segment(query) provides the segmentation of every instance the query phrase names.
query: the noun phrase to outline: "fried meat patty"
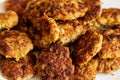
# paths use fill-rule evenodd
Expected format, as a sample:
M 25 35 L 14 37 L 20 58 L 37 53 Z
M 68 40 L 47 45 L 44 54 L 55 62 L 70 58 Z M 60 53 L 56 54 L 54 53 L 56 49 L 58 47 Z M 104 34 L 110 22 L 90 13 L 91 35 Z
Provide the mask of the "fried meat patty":
M 72 61 L 70 57 L 69 49 L 66 47 L 56 44 L 53 45 L 47 49 L 44 49 L 38 56 L 37 61 L 38 75 L 42 77 L 40 78 L 43 80 L 69 80 L 69 78 L 74 72 L 74 64 L 73 66 Z
M 71 80 L 94 80 L 95 77 L 97 73 L 98 61 L 97 59 L 91 59 L 87 64 L 79 66 L 76 66 L 75 69 L 74 75 L 69 79 Z
M 12 10 L 15 11 L 20 17 L 22 15 L 27 4 L 30 0 L 6 0 L 4 4 L 5 9 L 8 10 Z
M 88 24 L 87 23 L 94 20 L 101 15 L 101 9 L 102 11 L 101 5 L 101 1 L 99 0 L 71 0 L 73 1 L 65 0 L 60 0 L 56 1 L 52 0 L 53 1 L 42 0 L 38 0 L 40 1 L 33 1 L 29 2 L 27 7 L 26 8 L 25 12 L 25 16 L 27 16 L 27 19 L 32 20 L 32 18 L 38 17 L 42 17 L 40 16 L 44 14 L 43 13 L 50 17 L 51 17 L 56 20 L 71 20 L 75 19 L 80 18 L 80 21 L 83 21 L 84 24 Z M 35 13 L 37 14 L 34 14 Z
M 16 12 L 12 11 L 8 11 L 4 13 L 0 13 L 0 29 L 9 29 L 17 25 L 18 23 L 18 14 L 17 16 Z
M 119 25 L 120 23 L 120 9 L 116 8 L 106 8 L 108 9 L 103 9 L 102 11 L 102 15 L 101 16 L 97 18 L 97 20 L 92 22 L 91 24 L 90 22 L 91 25 L 101 27 L 102 26 L 107 27 L 115 25 Z
M 93 21 L 95 21 L 99 16 L 100 18 L 101 13 L 102 13 L 101 0 L 85 0 L 88 7 L 88 11 L 86 12 L 85 16 L 79 19 L 79 21 L 83 23 L 85 25 Z
M 22 80 L 28 78 L 32 78 L 35 74 L 33 63 L 29 61 L 34 61 L 30 59 L 36 59 L 33 54 L 29 54 L 26 56 L 27 57 L 23 59 L 23 58 L 18 61 L 16 61 L 13 59 L 5 59 L 7 58 L 2 59 L 0 63 L 0 67 L 2 72 L 3 77 L 7 78 L 9 80 Z
M 19 60 L 21 58 L 25 57 L 29 51 L 31 51 L 33 49 L 33 45 L 31 40 L 28 38 L 27 34 L 19 32 L 20 31 L 14 30 L 7 30 L 0 32 L 0 54 L 4 55 L 6 58 L 16 58 L 14 59 Z
M 42 18 L 37 18 L 34 20 L 33 21 L 33 25 L 35 26 L 30 27 L 30 29 L 29 33 L 34 43 L 34 45 L 38 47 L 39 48 L 44 48 L 51 44 L 51 43 L 55 43 L 55 42 L 63 44 L 63 45 L 69 43 L 69 42 L 73 42 L 75 40 L 81 35 L 83 28 L 83 27 L 79 22 L 78 20 L 66 21 L 60 21 L 54 22 L 56 21 L 52 18 L 49 18 L 49 17 L 45 15 L 45 16 L 40 17 Z
M 75 61 L 74 60 L 75 64 L 80 65 L 86 64 L 89 60 L 90 60 L 99 52 L 102 47 L 102 42 L 103 36 L 95 31 L 93 30 L 88 30 L 87 32 L 78 39 L 75 45 L 73 54 L 72 54 Z
M 35 14 L 33 14 L 34 12 L 32 11 L 38 12 L 43 14 L 43 13 L 50 17 L 51 17 L 56 20 L 72 20 L 77 18 L 80 17 L 84 16 L 88 9 L 87 5 L 82 1 L 80 0 L 49 0 L 51 1 L 47 0 L 39 0 L 37 1 L 32 5 L 27 6 L 26 10 L 25 11 L 29 13 L 27 14 L 31 14 L 31 11 L 33 16 Z M 40 15 L 37 13 L 36 13 L 36 14 Z M 34 11 L 37 10 L 39 11 Z
M 28 3 L 24 13 L 23 18 L 24 23 L 28 26 L 30 35 L 31 36 L 35 46 L 37 46 L 39 48 L 44 48 L 51 44 L 51 43 L 55 43 L 55 42 L 59 43 L 63 45 L 67 44 L 67 43 L 75 41 L 81 34 L 83 30 L 83 26 L 82 26 L 84 21 L 86 21 L 86 23 L 92 20 L 92 21 L 98 17 L 101 13 L 101 4 L 100 0 L 91 0 L 93 1 L 85 0 L 74 0 L 70 1 L 66 0 L 62 1 L 64 0 L 53 1 L 55 0 L 50 1 L 44 0 L 39 0 L 37 1 L 31 1 Z M 65 11 L 70 9 L 78 15 L 76 9 L 79 8 L 83 8 L 81 9 L 80 9 L 79 14 L 81 14 L 80 10 L 85 12 L 85 16 L 81 17 L 83 18 L 78 19 L 79 16 L 74 18 L 74 20 L 68 17 L 73 17 L 70 11 L 70 13 L 61 14 L 62 13 Z M 94 14 L 94 16 L 92 12 L 96 12 Z M 68 8 L 72 6 L 72 8 Z M 87 8 L 85 7 L 86 5 L 87 7 Z M 26 27 L 25 30 L 27 30 Z M 66 5 L 67 7 L 64 6 Z M 60 9 L 58 8 L 61 7 Z M 89 19 L 87 18 L 90 17 Z M 79 7 L 78 5 L 79 3 Z M 94 4 L 94 8 L 93 6 Z M 62 9 L 63 11 L 61 11 Z M 52 10 L 52 14 L 51 12 Z M 88 17 L 85 17 L 86 16 Z M 64 17 L 66 18 L 63 18 Z
M 112 73 L 112 72 L 117 70 L 120 69 L 120 57 L 117 58 L 109 59 L 110 58 L 106 59 L 98 59 L 99 64 L 98 65 L 97 70 L 98 72 L 107 73 Z
M 120 30 L 118 29 L 113 29 L 115 30 L 109 29 L 108 29 L 104 31 L 103 34 L 102 48 L 99 53 L 98 52 L 99 57 L 104 59 L 105 58 L 115 58 L 120 57 Z
M 57 43 L 64 44 L 62 45 L 69 43 L 70 42 L 74 42 L 81 34 L 82 36 L 83 30 L 83 25 L 81 23 L 80 24 L 78 20 L 74 20 L 70 21 L 57 21 L 57 24 L 60 29 L 60 36 L 58 40 L 57 39 Z
M 35 19 L 33 22 L 33 25 L 35 26 L 31 27 L 30 26 L 29 33 L 31 38 L 32 38 L 34 45 L 38 47 L 39 48 L 46 48 L 49 44 L 53 43 L 58 40 L 60 32 L 60 30 L 56 23 L 55 23 L 54 19 L 50 18 L 47 16 L 43 16 L 43 17 Z

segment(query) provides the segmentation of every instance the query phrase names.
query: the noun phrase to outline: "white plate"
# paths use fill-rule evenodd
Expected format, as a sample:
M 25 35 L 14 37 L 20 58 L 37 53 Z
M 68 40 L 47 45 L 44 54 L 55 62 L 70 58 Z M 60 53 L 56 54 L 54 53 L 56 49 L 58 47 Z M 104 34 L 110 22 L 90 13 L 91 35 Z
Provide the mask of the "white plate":
M 117 71 L 111 74 L 102 74 L 104 73 L 98 74 L 96 75 L 96 79 L 94 80 L 120 80 L 120 70 Z M 120 8 L 120 0 L 102 0 L 102 7 L 105 8 L 114 8 L 112 7 L 116 8 Z M 5 0 L 0 0 L 0 12 L 4 12 L 5 10 L 4 9 L 3 4 Z M 31 79 L 27 79 L 30 80 L 38 80 L 41 78 L 38 78 L 37 76 Z M 4 79 L 1 74 L 0 72 L 0 80 L 6 80 L 8 79 Z

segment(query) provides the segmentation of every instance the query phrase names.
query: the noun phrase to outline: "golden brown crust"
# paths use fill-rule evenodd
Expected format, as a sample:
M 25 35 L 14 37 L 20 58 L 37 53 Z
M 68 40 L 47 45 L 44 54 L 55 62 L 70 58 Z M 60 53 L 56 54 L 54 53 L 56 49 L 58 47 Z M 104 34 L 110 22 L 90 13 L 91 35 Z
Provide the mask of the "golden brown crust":
M 73 55 L 75 59 L 75 64 L 80 65 L 81 65 L 85 64 L 95 56 L 100 50 L 102 46 L 102 42 L 103 36 L 95 31 L 91 30 L 88 30 L 85 34 L 80 37 L 76 43 L 75 48 L 75 52 L 74 50 Z
M 6 31 L 2 31 L 0 34 L 0 54 L 4 55 L 6 58 L 16 58 L 14 59 L 19 60 L 21 58 L 25 57 L 28 52 L 33 49 L 33 45 L 31 41 L 28 37 L 27 34 L 19 32 L 20 31 L 14 30 L 4 30 Z
M 27 7 L 25 11 L 28 12 L 30 12 L 35 13 L 31 11 L 28 10 L 32 10 L 35 11 L 33 10 L 38 10 L 40 14 L 41 12 L 43 15 L 43 13 L 50 17 L 51 17 L 56 20 L 69 20 L 78 19 L 76 18 L 84 16 L 88 9 L 84 2 L 83 2 L 80 0 L 49 0 L 51 1 L 47 0 L 37 0 L 39 1 L 35 1 L 37 2 L 33 4 L 28 6 Z M 31 8 L 32 6 L 32 9 Z
M 120 23 L 120 9 L 116 8 L 106 8 L 108 9 L 103 9 L 102 11 L 102 15 L 101 16 L 97 18 L 97 20 L 90 23 L 91 24 L 94 26 L 102 27 L 100 26 L 108 27 L 116 25 L 119 25 Z
M 98 33 L 102 34 L 104 30 L 100 27 L 90 26 L 92 25 L 85 25 L 84 27 L 83 25 L 83 30 L 82 34 L 85 34 L 87 32 L 85 31 L 91 30 L 96 31 Z
M 88 23 L 97 19 L 101 14 L 102 10 L 101 5 L 101 1 L 99 0 L 87 0 L 87 4 L 89 8 L 89 10 L 86 14 L 84 18 L 84 24 Z
M 79 21 L 83 23 L 85 25 L 93 21 L 95 21 L 99 16 L 100 18 L 101 12 L 102 14 L 101 1 L 99 0 L 85 0 L 87 7 L 88 5 L 88 10 L 85 15 L 85 16 L 79 19 Z
M 97 70 L 98 72 L 107 73 L 112 73 L 112 72 L 117 70 L 120 69 L 120 56 L 119 58 L 109 59 L 98 59 L 99 62 Z
M 75 69 L 74 75 L 69 79 L 71 80 L 94 80 L 97 73 L 98 60 L 96 59 L 91 59 L 87 64 L 80 66 L 76 66 Z
M 30 0 L 6 0 L 4 4 L 5 9 L 8 10 L 12 10 L 15 11 L 20 17 L 22 15 L 27 4 Z
M 120 43 L 119 45 L 120 41 L 120 30 L 118 29 L 113 29 L 115 30 L 109 29 L 107 30 L 105 30 L 103 34 L 103 37 L 102 48 L 99 53 L 98 53 L 100 58 L 113 58 L 120 57 Z
M 25 57 L 25 59 L 21 59 L 18 61 L 13 60 L 15 59 L 5 59 L 5 58 L 2 60 L 1 61 L 0 66 L 3 76 L 4 77 L 8 79 L 9 80 L 22 80 L 26 78 L 30 78 L 34 76 L 35 75 L 34 66 L 30 64 L 33 64 L 28 61 L 29 59 L 30 61 L 30 54 L 28 58 L 27 56 L 27 60 Z M 31 57 L 33 56 L 32 54 Z
M 54 44 L 54 45 L 47 49 L 44 49 L 38 56 L 37 61 L 38 75 L 41 76 L 42 80 L 69 80 L 69 78 L 74 72 L 74 66 L 73 66 L 71 58 L 70 59 L 69 49 L 66 47 L 61 46 L 57 44 Z
M 30 28 L 30 32 L 29 30 L 30 34 L 30 36 L 32 39 L 34 43 L 34 45 L 38 47 L 39 48 L 45 48 L 52 43 L 53 43 L 58 40 L 60 32 L 60 30 L 55 21 L 53 20 L 55 19 L 49 18 L 49 17 L 45 15 L 46 16 L 44 16 L 40 18 L 35 19 L 33 22 L 34 24 L 33 23 L 34 26 Z
M 120 24 L 120 9 L 116 8 L 111 8 L 107 9 L 103 9 L 103 11 L 101 17 L 97 19 L 97 20 L 101 26 L 107 26 L 105 27 L 109 26 L 116 25 Z
M 83 30 L 83 26 L 79 23 L 80 22 L 76 20 L 68 21 L 56 21 L 52 18 L 49 18 L 49 17 L 45 15 L 45 16 L 40 17 L 42 18 L 38 18 L 34 20 L 33 21 L 33 25 L 35 25 L 31 27 L 29 33 L 30 31 L 30 35 L 34 43 L 34 45 L 38 47 L 39 48 L 44 48 L 48 46 L 52 43 L 56 43 L 55 42 L 65 45 L 64 44 L 70 43 L 68 42 L 72 42 L 78 38 L 81 34 Z
M 4 13 L 0 13 L 0 29 L 9 29 L 17 25 L 18 23 L 18 18 L 17 14 L 13 11 L 8 11 Z
M 68 42 L 73 42 L 82 34 L 83 30 L 83 25 L 78 22 L 80 21 L 76 20 L 71 20 L 73 21 L 58 21 L 56 22 L 58 26 L 60 29 L 60 36 L 58 40 L 56 41 L 59 43 L 64 45 L 65 44 L 70 43 Z

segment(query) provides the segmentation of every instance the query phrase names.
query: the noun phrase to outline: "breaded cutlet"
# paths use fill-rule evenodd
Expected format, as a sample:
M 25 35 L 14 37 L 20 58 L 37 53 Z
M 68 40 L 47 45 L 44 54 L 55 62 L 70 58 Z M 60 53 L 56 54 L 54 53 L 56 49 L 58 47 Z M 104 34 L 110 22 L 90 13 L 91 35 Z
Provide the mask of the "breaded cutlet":
M 28 17 L 34 15 L 35 15 L 38 13 L 34 14 L 34 11 L 36 12 L 38 11 L 35 11 L 36 10 L 40 11 L 39 12 L 40 13 L 44 14 L 43 13 L 52 18 L 56 20 L 69 20 L 78 19 L 76 18 L 84 16 L 88 9 L 87 5 L 82 1 L 80 0 L 49 0 L 51 1 L 47 0 L 40 0 L 36 1 L 34 4 L 27 6 L 27 7 L 25 11 L 28 15 Z M 32 11 L 32 15 L 30 15 L 31 13 Z
M 84 35 L 80 36 L 80 38 L 76 41 L 73 54 L 72 53 L 73 59 L 74 61 L 75 59 L 74 63 L 75 62 L 74 64 L 81 65 L 89 63 L 87 62 L 89 61 L 101 50 L 102 46 L 102 42 L 103 36 L 99 33 L 95 32 L 97 31 L 91 30 L 90 30 L 86 31 L 86 33 Z
M 55 43 L 58 39 L 59 38 L 60 30 L 55 21 L 53 18 L 49 18 L 49 17 L 45 15 L 45 16 L 40 17 L 42 18 L 37 18 L 33 20 L 33 27 L 30 27 L 29 32 L 30 36 L 33 41 L 34 45 L 40 49 L 41 48 L 45 48 L 52 43 Z
M 119 25 L 120 23 L 120 9 L 118 8 L 106 8 L 108 9 L 103 9 L 102 11 L 102 15 L 101 16 L 97 18 L 97 20 L 90 23 L 91 25 L 101 27 L 102 26 L 107 27 L 107 28 L 115 25 Z
M 12 28 L 18 24 L 18 16 L 16 12 L 12 11 L 6 11 L 8 12 L 0 13 L 0 30 L 3 29 L 8 29 Z
M 24 8 L 25 10 L 27 3 L 31 0 L 6 0 L 4 4 L 5 9 L 8 11 L 8 10 L 12 10 L 16 12 L 19 16 L 22 16 L 24 11 Z
M 99 57 L 98 61 L 98 65 L 97 70 L 99 73 L 111 73 L 119 69 L 120 69 L 120 57 L 111 59 L 110 58 L 106 59 L 100 59 Z
M 33 25 L 34 26 L 30 27 L 29 31 L 30 29 L 29 33 L 31 38 L 32 38 L 34 45 L 38 47 L 39 49 L 41 48 L 45 48 L 51 44 L 51 43 L 55 43 L 55 42 L 59 43 L 63 45 L 68 43 L 71 42 L 75 41 L 82 33 L 83 29 L 82 23 L 81 25 L 78 20 L 66 21 L 56 21 L 52 18 L 50 18 L 46 15 L 42 16 L 41 18 L 37 18 L 34 20 L 33 21 Z
M 70 80 L 94 80 L 97 73 L 98 61 L 97 59 L 91 59 L 87 64 L 79 66 L 75 66 L 75 71 L 73 76 L 71 76 Z
M 98 54 L 100 58 L 104 58 L 102 59 L 109 58 L 115 58 L 120 57 L 120 30 L 118 29 L 112 29 L 114 30 L 110 29 L 108 29 L 104 31 L 103 34 L 102 48 Z
M 81 23 L 80 24 L 78 20 L 73 20 L 71 21 L 56 21 L 57 24 L 60 29 L 60 35 L 58 41 L 57 39 L 57 43 L 63 44 L 64 45 L 70 42 L 74 42 L 81 34 L 82 36 L 83 30 L 83 25 Z
M 95 21 L 99 16 L 100 18 L 101 13 L 102 13 L 101 0 L 82 0 L 85 1 L 87 6 L 88 6 L 88 10 L 85 15 L 84 17 L 79 19 L 80 21 L 81 22 L 85 25 L 93 21 Z
M 16 61 L 13 59 L 7 59 L 5 58 L 1 60 L 0 64 L 0 68 L 2 72 L 3 77 L 7 78 L 9 80 L 23 80 L 28 78 L 32 78 L 35 74 L 33 62 L 30 62 L 30 60 L 33 61 L 30 59 L 36 59 L 33 54 L 29 54 L 25 57 L 27 58 L 23 58 L 18 61 Z
M 38 55 L 37 62 L 38 75 L 40 76 L 42 80 L 69 80 L 69 78 L 74 72 L 74 64 L 73 66 L 72 61 L 70 57 L 69 49 L 66 47 L 62 46 L 58 44 L 53 44 L 52 46 L 46 49 L 45 49 Z
M 25 57 L 28 53 L 30 51 L 33 49 L 33 45 L 32 42 L 26 33 L 21 32 L 16 30 L 5 30 L 1 32 L 0 33 L 0 54 L 6 57 L 7 58 L 16 58 L 14 59 L 19 60 L 21 58 Z

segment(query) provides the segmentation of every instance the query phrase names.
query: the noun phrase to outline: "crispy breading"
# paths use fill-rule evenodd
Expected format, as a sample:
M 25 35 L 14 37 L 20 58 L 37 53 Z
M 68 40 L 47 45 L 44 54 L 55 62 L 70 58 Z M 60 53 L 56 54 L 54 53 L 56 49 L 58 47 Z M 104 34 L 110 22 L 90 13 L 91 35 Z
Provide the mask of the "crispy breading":
M 99 16 L 100 18 L 101 13 L 102 13 L 101 0 L 82 0 L 85 1 L 87 6 L 88 6 L 88 10 L 85 15 L 84 17 L 80 18 L 79 17 L 79 21 L 83 23 L 85 25 L 93 21 L 95 21 Z
M 64 45 L 65 44 L 70 43 L 68 42 L 73 42 L 82 34 L 83 30 L 83 25 L 78 22 L 80 21 L 76 20 L 71 20 L 73 21 L 57 21 L 57 24 L 60 29 L 61 32 L 60 33 L 59 41 L 58 39 L 57 42 Z
M 4 55 L 6 58 L 16 58 L 14 59 L 19 60 L 21 58 L 25 57 L 29 51 L 33 49 L 33 45 L 31 40 L 28 38 L 27 34 L 19 32 L 20 31 L 14 30 L 6 30 L 1 32 L 0 33 L 0 54 Z
M 95 80 L 95 77 L 97 73 L 98 61 L 97 59 L 91 59 L 87 64 L 79 66 L 76 66 L 75 69 L 74 75 L 69 79 L 71 80 Z
M 84 23 L 85 24 L 86 24 L 91 21 L 95 20 L 97 18 L 101 15 L 102 8 L 101 7 L 101 1 L 99 0 L 71 0 L 73 1 L 65 0 L 60 0 L 56 1 L 52 0 L 53 1 L 42 0 L 38 0 L 40 1 L 34 1 L 30 2 L 30 3 L 26 8 L 25 12 L 25 16 L 27 16 L 27 19 L 32 20 L 32 18 L 35 18 L 36 16 L 39 17 L 44 13 L 48 16 L 54 18 L 56 20 L 71 20 L 75 19 L 80 18 L 80 21 Z M 37 14 L 34 14 L 35 13 Z
M 103 11 L 101 17 L 96 20 L 100 23 L 101 26 L 107 26 L 116 25 L 120 24 L 120 9 L 116 8 L 110 8 L 108 9 L 103 9 Z
M 102 47 L 102 42 L 103 36 L 95 31 L 93 30 L 88 30 L 87 32 L 78 39 L 75 45 L 73 55 L 75 62 L 74 60 L 75 64 L 80 65 L 87 64 L 87 62 L 93 58 L 100 50 Z
M 72 59 L 71 61 L 69 50 L 68 48 L 57 44 L 53 44 L 52 46 L 48 48 L 43 50 L 38 56 L 37 61 L 38 75 L 42 77 L 40 78 L 43 80 L 69 80 L 69 78 L 74 72 L 74 65 L 72 63 Z
M 34 20 L 33 21 L 33 25 L 35 25 L 31 27 L 29 33 L 34 43 L 34 45 L 38 47 L 39 48 L 44 48 L 50 45 L 50 44 L 55 42 L 63 44 L 63 45 L 69 43 L 69 42 L 73 42 L 75 40 L 81 35 L 83 28 L 82 24 L 78 23 L 80 22 L 76 20 L 68 21 L 56 21 L 52 18 L 49 18 L 49 17 L 45 15 L 46 16 L 40 17 L 42 18 L 38 18 Z
M 119 25 L 120 23 L 120 9 L 116 8 L 106 8 L 108 9 L 103 9 L 102 11 L 102 15 L 98 18 L 97 19 L 97 20 L 90 23 L 91 25 L 101 27 L 102 26 L 107 27 L 115 25 Z
M 30 15 L 32 11 L 32 15 L 31 16 L 35 15 L 40 17 L 39 15 L 40 13 L 44 14 L 43 13 L 50 17 L 51 17 L 56 20 L 72 20 L 77 18 L 80 17 L 84 16 L 88 9 L 87 5 L 82 1 L 80 0 L 49 0 L 51 1 L 47 0 L 37 0 L 34 4 L 27 6 L 26 10 L 24 11 L 28 13 L 28 17 L 30 16 L 29 13 Z M 34 11 L 37 12 L 39 11 L 39 14 L 34 14 Z M 36 10 L 38 11 L 35 11 Z
M 27 4 L 30 0 L 6 0 L 4 4 L 5 9 L 8 10 L 12 10 L 15 11 L 20 17 L 22 15 Z
M 47 16 L 43 16 L 43 17 L 35 19 L 33 22 L 33 25 L 35 26 L 31 27 L 30 26 L 30 30 L 29 33 L 31 38 L 32 38 L 34 45 L 38 47 L 39 48 L 45 48 L 52 43 L 53 43 L 58 40 L 60 32 L 60 30 L 55 21 L 53 20 L 55 19 L 50 18 Z
M 103 33 L 103 37 L 102 48 L 98 54 L 100 58 L 113 58 L 120 57 L 120 30 L 118 29 L 113 29 L 115 30 L 109 29 L 105 30 Z
M 102 34 L 104 30 L 100 27 L 97 27 L 88 25 L 84 25 L 83 28 L 82 34 L 85 34 L 87 32 L 85 31 L 92 30 L 93 30 L 97 32 L 98 33 Z
M 28 60 L 31 60 L 31 57 L 33 59 L 37 59 L 32 57 L 35 55 L 31 54 L 33 55 L 30 54 L 28 58 L 28 56 L 25 57 L 27 58 L 21 59 L 18 61 L 13 60 L 15 59 L 5 59 L 7 58 L 2 59 L 0 63 L 0 67 L 2 72 L 3 77 L 7 78 L 9 80 L 22 80 L 27 78 L 31 78 L 35 75 L 34 66 L 30 64 L 34 64 Z
M 106 73 L 112 73 L 112 72 L 117 70 L 120 69 L 120 56 L 119 58 L 107 59 L 98 59 L 99 64 L 98 65 L 97 71 L 99 72 Z
M 16 12 L 12 11 L 8 11 L 4 13 L 0 13 L 0 29 L 9 29 L 17 25 L 18 23 L 18 14 L 17 16 Z

